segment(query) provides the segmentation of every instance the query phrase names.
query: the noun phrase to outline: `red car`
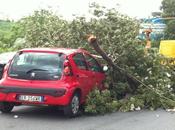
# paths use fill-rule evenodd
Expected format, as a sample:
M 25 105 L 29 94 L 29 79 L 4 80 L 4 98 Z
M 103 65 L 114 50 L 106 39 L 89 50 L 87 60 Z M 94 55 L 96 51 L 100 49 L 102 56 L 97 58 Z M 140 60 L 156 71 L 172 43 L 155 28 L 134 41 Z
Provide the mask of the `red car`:
M 105 75 L 101 66 L 93 56 L 86 51 L 82 49 L 71 49 L 61 48 L 55 49 L 45 48 L 24 49 L 16 53 L 13 59 L 8 63 L 4 69 L 3 77 L 0 81 L 0 110 L 5 113 L 11 112 L 14 106 L 25 104 L 28 105 L 33 104 L 37 105 L 60 106 L 63 108 L 65 115 L 70 116 L 75 116 L 78 114 L 80 106 L 85 103 L 86 97 L 93 88 L 96 87 L 103 89 L 103 82 L 105 79 Z

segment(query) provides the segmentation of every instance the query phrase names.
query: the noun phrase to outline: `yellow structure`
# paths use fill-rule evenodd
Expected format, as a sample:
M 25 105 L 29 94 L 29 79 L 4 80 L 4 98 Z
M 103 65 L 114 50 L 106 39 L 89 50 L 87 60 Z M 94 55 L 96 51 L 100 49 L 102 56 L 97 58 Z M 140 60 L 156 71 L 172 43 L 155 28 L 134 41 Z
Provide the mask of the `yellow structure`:
M 168 58 L 175 58 L 175 40 L 162 40 L 160 43 L 159 53 L 163 55 Z

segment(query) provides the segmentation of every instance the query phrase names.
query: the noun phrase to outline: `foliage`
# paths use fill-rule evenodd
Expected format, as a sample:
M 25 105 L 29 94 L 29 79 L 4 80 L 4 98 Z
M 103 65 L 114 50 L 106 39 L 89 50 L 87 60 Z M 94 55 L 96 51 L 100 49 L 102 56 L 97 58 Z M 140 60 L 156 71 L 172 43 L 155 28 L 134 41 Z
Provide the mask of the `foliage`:
M 19 22 L 23 28 L 24 30 L 24 36 L 26 43 L 23 47 L 45 47 L 50 46 L 55 47 L 59 46 L 66 45 L 64 35 L 66 35 L 67 21 L 61 19 L 57 16 L 50 12 L 45 10 L 40 10 L 42 11 L 35 11 L 33 15 L 27 17 L 20 20 Z
M 85 111 L 89 113 L 98 114 L 103 114 L 109 112 L 113 112 L 117 110 L 119 103 L 117 101 L 112 98 L 111 99 L 111 94 L 109 90 L 105 90 L 100 92 L 98 89 L 93 90 L 90 94 L 89 94 L 87 98 L 87 102 L 86 102 L 87 104 L 85 108 Z
M 163 11 L 163 15 L 162 13 L 163 17 L 175 17 L 175 7 L 174 9 L 175 5 L 175 1 L 173 0 L 163 0 L 162 3 L 161 10 Z
M 20 36 L 22 36 L 21 33 L 23 32 L 19 32 L 20 28 L 19 24 L 16 23 L 12 21 L 2 21 L 1 19 L 0 24 L 0 49 L 1 47 L 0 52 L 9 51 L 10 51 L 14 50 L 13 46 L 16 39 Z
M 86 35 L 90 33 L 92 33 L 99 37 L 100 42 L 103 42 L 102 48 L 106 50 L 107 51 L 113 51 L 113 53 L 115 53 L 123 47 L 117 48 L 114 49 L 116 50 L 106 49 L 108 48 L 110 44 L 117 46 L 128 46 L 122 43 L 125 43 L 130 44 L 131 42 L 131 36 L 133 40 L 134 38 L 137 34 L 138 30 L 137 31 L 138 25 L 133 20 L 127 17 L 120 14 L 116 11 L 114 9 L 108 10 L 105 11 L 103 16 L 99 16 L 98 12 L 101 12 L 96 9 L 94 9 L 94 13 L 97 17 L 90 19 L 88 22 L 85 17 L 78 17 L 72 21 L 66 21 L 59 18 L 59 17 L 48 11 L 43 10 L 39 11 L 35 11 L 33 15 L 27 17 L 19 21 L 21 25 L 24 29 L 24 33 L 25 35 L 24 37 L 27 43 L 26 47 L 27 46 L 32 47 L 46 47 L 50 46 L 59 47 L 70 47 L 75 48 L 80 47 L 84 47 L 92 51 L 88 46 L 86 40 Z M 121 51 L 118 52 L 119 55 Z
M 138 95 L 136 96 L 130 97 L 123 99 L 122 98 L 119 102 L 120 104 L 119 107 L 120 105 L 119 110 L 123 112 L 138 110 L 141 110 L 144 106 L 144 100 Z
M 166 25 L 167 25 L 165 31 L 165 39 L 174 40 L 175 40 L 175 20 L 169 20 Z
M 165 109 L 170 108 L 174 108 L 175 106 L 175 101 L 174 88 L 175 82 L 174 84 L 175 74 L 173 70 L 172 72 L 172 66 L 173 65 L 169 66 L 169 61 L 166 61 L 167 64 L 162 64 L 164 60 L 169 60 L 162 57 L 164 56 L 158 55 L 157 49 L 150 49 L 147 55 L 140 56 L 140 58 L 135 59 L 136 63 L 132 64 L 132 66 L 128 66 L 128 70 L 131 73 L 144 84 L 140 84 L 137 88 L 135 88 L 129 83 L 131 82 L 126 81 L 120 77 L 118 80 L 114 80 L 117 79 L 113 77 L 107 78 L 108 85 L 110 82 L 110 87 L 109 89 L 111 93 L 111 97 L 115 99 L 118 103 L 117 107 L 119 111 L 124 111 L 122 112 L 137 110 L 143 109 L 147 108 L 151 110 L 154 110 L 161 107 Z M 90 98 L 93 99 L 93 102 L 97 101 L 98 102 L 97 98 L 93 97 Z M 110 70 L 109 75 L 114 74 L 114 70 Z M 117 72 L 116 75 L 120 75 Z M 89 111 L 91 112 L 91 108 Z M 112 86 L 111 84 L 112 81 Z
M 11 21 L 7 20 L 0 20 L 0 30 L 2 31 L 6 31 L 10 30 L 11 27 L 13 23 Z
M 154 48 L 159 48 L 160 44 L 160 40 L 161 42 L 160 38 L 159 40 L 153 41 L 151 41 L 151 47 Z
M 163 11 L 162 16 L 164 17 L 168 17 L 172 18 L 170 17 L 175 17 L 175 7 L 174 9 L 175 5 L 175 1 L 173 0 L 163 0 L 162 3 L 161 10 Z M 166 21 L 166 25 L 167 25 L 165 29 L 165 35 L 164 39 L 173 40 L 175 39 L 175 28 L 174 30 L 175 26 L 175 20 L 171 19 Z

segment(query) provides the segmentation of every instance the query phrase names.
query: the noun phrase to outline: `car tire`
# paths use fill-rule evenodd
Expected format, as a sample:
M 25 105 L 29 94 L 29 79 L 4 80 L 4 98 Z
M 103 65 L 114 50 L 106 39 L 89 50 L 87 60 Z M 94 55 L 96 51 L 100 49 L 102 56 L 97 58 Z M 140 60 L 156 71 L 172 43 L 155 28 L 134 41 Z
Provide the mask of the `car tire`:
M 3 113 L 10 113 L 14 107 L 14 104 L 13 103 L 5 102 L 0 102 L 0 111 Z
M 80 94 L 78 93 L 77 93 L 73 94 L 73 95 L 69 104 L 69 105 L 64 107 L 64 115 L 68 117 L 75 117 L 79 115 L 80 107 Z

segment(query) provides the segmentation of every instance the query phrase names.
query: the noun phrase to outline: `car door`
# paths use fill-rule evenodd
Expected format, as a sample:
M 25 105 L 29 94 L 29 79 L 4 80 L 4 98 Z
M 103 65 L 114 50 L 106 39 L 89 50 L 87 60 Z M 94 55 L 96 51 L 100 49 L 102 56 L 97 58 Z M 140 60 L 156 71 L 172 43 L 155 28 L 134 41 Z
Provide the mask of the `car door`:
M 93 81 L 89 71 L 88 70 L 87 64 L 84 57 L 82 53 L 77 53 L 73 55 L 72 60 L 73 58 L 75 68 L 72 70 L 74 70 L 74 74 L 76 78 L 77 82 L 78 81 L 83 93 L 83 98 L 85 98 L 89 92 L 93 85 L 95 81 Z
M 93 76 L 93 80 L 95 80 L 95 82 L 93 86 L 100 87 L 98 88 L 103 89 L 104 85 L 103 87 L 103 82 L 105 78 L 105 75 L 101 66 L 94 57 L 89 54 L 84 53 L 85 58 L 88 66 L 88 70 Z

